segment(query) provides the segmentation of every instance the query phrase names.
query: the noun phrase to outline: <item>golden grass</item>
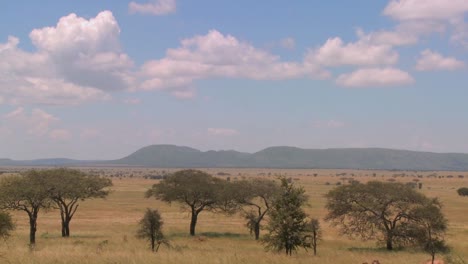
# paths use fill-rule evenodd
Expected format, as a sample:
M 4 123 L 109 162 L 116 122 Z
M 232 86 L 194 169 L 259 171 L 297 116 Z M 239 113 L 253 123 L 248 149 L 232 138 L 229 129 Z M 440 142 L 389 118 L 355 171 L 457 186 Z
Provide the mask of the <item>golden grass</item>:
M 313 256 L 311 252 L 300 250 L 291 257 L 271 252 L 266 252 L 261 244 L 253 240 L 239 215 L 228 216 L 206 212 L 201 212 L 196 233 L 206 235 L 200 238 L 188 236 L 189 214 L 181 209 L 179 204 L 169 205 L 153 199 L 147 199 L 143 197 L 145 190 L 158 181 L 143 179 L 144 175 L 161 173 L 163 169 L 117 168 L 98 169 L 94 168 L 85 169 L 96 171 L 102 175 L 120 175 L 113 178 L 113 191 L 107 199 L 82 202 L 75 217 L 71 223 L 71 238 L 65 239 L 60 237 L 60 219 L 57 211 L 42 212 L 38 220 L 37 247 L 31 252 L 28 247 L 28 222 L 24 212 L 15 212 L 14 217 L 17 227 L 8 241 L 0 243 L 0 263 L 138 263 L 326 263 L 364 263 L 377 259 L 382 263 L 424 263 L 430 256 L 420 251 L 408 249 L 403 251 L 388 252 L 379 248 L 374 241 L 362 242 L 339 235 L 335 229 L 322 222 L 323 230 L 323 240 L 318 249 L 318 256 Z M 449 220 L 448 243 L 453 249 L 453 255 L 459 256 L 468 262 L 468 198 L 456 195 L 456 189 L 462 186 L 468 186 L 468 173 L 450 172 L 436 172 L 441 178 L 426 178 L 434 172 L 404 172 L 405 176 L 397 175 L 403 172 L 344 170 L 283 170 L 261 169 L 206 169 L 215 175 L 219 172 L 231 173 L 231 179 L 257 176 L 274 178 L 280 175 L 293 178 L 295 183 L 304 187 L 310 198 L 306 211 L 313 217 L 321 219 L 326 215 L 324 194 L 334 187 L 337 182 L 345 183 L 344 177 L 361 181 L 394 179 L 401 182 L 408 182 L 418 179 L 423 183 L 422 192 L 431 197 L 439 197 L 444 205 L 443 210 Z M 137 223 L 146 208 L 156 208 L 161 212 L 164 220 L 164 231 L 171 241 L 171 248 L 162 247 L 157 254 L 151 253 L 146 242 L 135 238 Z M 466 178 L 457 178 L 461 174 Z M 451 174 L 454 178 L 446 178 Z M 347 175 L 335 176 L 341 173 Z

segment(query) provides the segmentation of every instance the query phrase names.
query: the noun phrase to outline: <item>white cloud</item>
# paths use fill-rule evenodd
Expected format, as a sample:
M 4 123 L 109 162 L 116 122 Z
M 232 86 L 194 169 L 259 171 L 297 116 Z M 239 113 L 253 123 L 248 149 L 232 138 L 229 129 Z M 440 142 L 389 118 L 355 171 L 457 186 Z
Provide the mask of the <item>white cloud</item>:
M 355 65 L 361 66 L 376 65 L 387 65 L 394 64 L 398 61 L 399 57 L 398 53 L 392 49 L 391 45 L 372 44 L 365 40 L 360 40 L 354 43 L 344 43 L 341 38 L 335 37 L 327 40 L 325 44 L 318 48 L 309 51 L 306 57 L 306 60 L 313 63 L 317 63 L 321 65 L 330 66 Z
M 290 49 L 290 50 L 294 49 L 296 44 L 294 38 L 288 37 L 289 38 L 285 38 L 280 41 L 281 48 L 282 47 L 286 49 Z
M 279 57 L 257 48 L 230 35 L 224 35 L 215 30 L 211 30 L 208 34 L 182 40 L 180 48 L 168 49 L 164 58 L 147 62 L 142 67 L 142 75 L 148 78 L 142 84 L 141 89 L 149 90 L 156 89 L 175 89 L 179 91 L 183 88 L 188 87 L 196 80 L 214 78 L 241 78 L 257 80 L 278 80 L 302 77 L 321 78 L 329 78 L 329 73 L 321 69 L 314 63 L 282 62 Z
M 465 63 L 453 57 L 444 57 L 440 54 L 427 49 L 422 51 L 419 60 L 418 60 L 415 68 L 419 71 L 444 70 L 457 70 L 465 67 Z
M 49 132 L 49 137 L 54 140 L 60 141 L 64 141 L 69 140 L 72 138 L 72 133 L 69 131 L 65 129 L 54 129 Z
M 41 109 L 36 108 L 32 110 L 30 114 L 26 112 L 24 108 L 20 107 L 13 111 L 4 115 L 3 118 L 6 122 L 5 127 L 12 127 L 16 129 L 19 133 L 25 131 L 30 135 L 39 136 L 43 136 L 49 133 L 51 125 L 59 120 L 59 119 Z
M 468 1 L 464 0 L 391 0 L 382 13 L 400 22 L 402 27 L 406 27 L 416 36 L 433 32 L 441 32 L 451 28 L 451 39 L 456 43 L 468 47 L 468 27 L 463 25 L 465 25 L 464 18 L 468 10 Z
M 418 38 L 416 35 L 401 28 L 398 28 L 394 31 L 389 31 L 383 30 L 372 32 L 367 34 L 361 29 L 357 29 L 357 34 L 359 38 L 368 42 L 369 43 L 376 45 L 402 46 L 415 44 L 418 42 Z
M 238 135 L 239 133 L 238 131 L 234 129 L 224 128 L 208 128 L 207 130 L 208 134 L 215 136 L 231 136 Z
M 463 16 L 464 12 L 468 12 L 468 1 L 464 0 L 392 0 L 386 7 L 383 12 L 386 15 L 398 20 L 413 20 L 436 19 L 445 20 L 460 16 Z
M 56 26 L 34 29 L 30 34 L 31 40 L 37 50 L 33 52 L 27 52 L 18 48 L 19 38 L 9 37 L 7 43 L 0 43 L 0 96 L 4 97 L 5 102 L 11 104 L 37 103 L 42 104 L 75 104 L 91 100 L 104 100 L 109 98 L 108 91 L 128 89 L 135 85 L 136 79 L 131 71 L 134 66 L 132 61 L 126 54 L 121 52 L 119 40 L 120 29 L 111 12 L 105 11 L 90 19 L 85 19 L 73 14 L 63 17 L 59 20 Z
M 125 54 L 120 51 L 120 45 L 119 41 L 120 29 L 116 20 L 110 11 L 103 11 L 94 18 L 88 20 L 73 14 L 61 18 L 55 27 L 49 27 L 33 30 L 30 34 L 30 38 L 39 51 L 47 53 L 60 75 L 68 81 L 79 85 L 92 87 L 103 90 L 120 90 L 125 89 L 132 85 L 132 77 L 129 71 L 133 64 L 130 58 Z
M 136 13 L 148 14 L 155 15 L 164 15 L 168 14 L 173 13 L 176 11 L 176 0 L 153 0 L 149 2 L 142 4 L 135 2 L 131 2 L 129 5 L 129 12 L 133 14 Z
M 349 74 L 342 74 L 337 78 L 336 83 L 341 86 L 350 87 L 370 87 L 393 86 L 398 86 L 410 84 L 414 82 L 414 80 L 408 73 L 401 70 L 394 68 L 388 68 L 369 68 L 359 69 Z

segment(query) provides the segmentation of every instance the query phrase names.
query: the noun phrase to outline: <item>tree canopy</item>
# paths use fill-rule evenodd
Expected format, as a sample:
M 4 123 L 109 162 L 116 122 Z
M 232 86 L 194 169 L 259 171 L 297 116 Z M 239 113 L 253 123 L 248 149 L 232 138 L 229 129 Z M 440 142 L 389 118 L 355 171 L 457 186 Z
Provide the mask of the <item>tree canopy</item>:
M 189 169 L 175 172 L 159 182 L 146 192 L 146 197 L 154 197 L 159 200 L 170 203 L 175 202 L 181 203 L 183 205 L 191 212 L 190 235 L 194 236 L 199 213 L 205 210 L 214 210 L 220 207 L 220 196 L 226 182 L 220 179 L 216 178 L 205 172 L 197 170 Z
M 231 183 L 231 188 L 233 193 L 237 193 L 233 197 L 234 200 L 242 210 L 244 216 L 247 221 L 246 225 L 255 236 L 255 239 L 258 240 L 260 236 L 261 223 L 269 212 L 275 198 L 280 192 L 280 187 L 275 181 L 267 179 L 255 178 L 256 179 L 244 180 Z
M 29 219 L 30 231 L 30 245 L 33 247 L 36 242 L 37 220 L 40 209 L 45 209 L 50 208 L 52 204 L 50 199 L 49 190 L 47 186 L 47 180 L 45 176 L 38 171 L 34 170 L 30 170 L 19 176 L 10 176 L 0 179 L 0 205 L 2 209 L 23 211 L 27 213 Z
M 327 201 L 326 206 L 328 213 L 325 219 L 329 221 L 334 225 L 340 227 L 342 233 L 351 236 L 357 236 L 363 239 L 376 239 L 385 243 L 388 250 L 393 250 L 395 242 L 401 245 L 415 241 L 412 232 L 413 228 L 416 223 L 416 213 L 429 205 L 435 205 L 437 201 L 428 198 L 405 184 L 399 183 L 371 181 L 365 184 L 360 183 L 356 183 L 349 185 L 343 185 L 332 190 L 326 195 Z M 433 208 L 440 208 L 436 206 Z
M 59 169 L 44 170 L 39 172 L 47 177 L 47 183 L 50 197 L 56 206 L 60 211 L 62 231 L 62 237 L 70 237 L 70 223 L 79 206 L 79 201 L 95 198 L 105 198 L 109 193 L 108 187 L 112 186 L 112 182 L 110 179 L 89 175 L 76 169 L 58 168 Z

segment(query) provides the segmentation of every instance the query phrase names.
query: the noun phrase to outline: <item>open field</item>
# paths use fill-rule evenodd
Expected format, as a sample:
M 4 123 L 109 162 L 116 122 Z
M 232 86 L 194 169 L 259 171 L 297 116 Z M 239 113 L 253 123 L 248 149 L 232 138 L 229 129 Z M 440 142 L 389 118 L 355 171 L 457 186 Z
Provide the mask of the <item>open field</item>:
M 114 185 L 109 198 L 82 202 L 71 224 L 71 237 L 67 239 L 60 238 L 60 219 L 58 211 L 41 212 L 38 222 L 37 245 L 34 251 L 28 249 L 28 224 L 25 212 L 15 212 L 14 217 L 17 227 L 8 241 L 0 243 L 0 263 L 259 263 L 363 263 L 378 259 L 382 264 L 393 263 L 424 263 L 430 256 L 417 250 L 408 250 L 389 252 L 381 248 L 373 241 L 364 242 L 341 236 L 332 228 L 322 221 L 323 233 L 323 240 L 318 248 L 318 255 L 314 257 L 311 252 L 300 250 L 290 258 L 277 253 L 265 252 L 262 245 L 254 240 L 244 225 L 244 221 L 240 215 L 228 216 L 206 212 L 200 214 L 197 226 L 198 237 L 188 237 L 189 217 L 187 212 L 181 210 L 178 204 L 169 205 L 153 199 L 143 198 L 144 191 L 157 181 L 147 177 L 174 170 L 142 168 L 81 168 L 86 171 L 112 178 Z M 449 221 L 449 230 L 446 239 L 452 249 L 452 257 L 462 259 L 468 264 L 468 198 L 458 196 L 456 191 L 459 187 L 468 186 L 468 172 L 417 172 L 344 170 L 288 170 L 266 169 L 206 169 L 210 174 L 217 175 L 221 172 L 230 175 L 218 176 L 225 178 L 229 176 L 232 180 L 248 177 L 268 177 L 273 179 L 279 176 L 291 177 L 296 184 L 304 187 L 310 198 L 306 211 L 312 217 L 323 219 L 326 213 L 324 206 L 325 200 L 323 195 L 338 184 L 345 184 L 350 179 L 365 182 L 371 180 L 410 182 L 417 180 L 423 184 L 421 191 L 429 197 L 439 197 L 444 205 L 443 210 Z M 134 236 L 138 223 L 146 208 L 155 208 L 161 212 L 165 223 L 164 232 L 171 241 L 172 248 L 162 247 L 157 254 L 151 253 L 146 242 L 138 240 Z M 2 171 L 17 171 L 25 168 L 7 168 Z

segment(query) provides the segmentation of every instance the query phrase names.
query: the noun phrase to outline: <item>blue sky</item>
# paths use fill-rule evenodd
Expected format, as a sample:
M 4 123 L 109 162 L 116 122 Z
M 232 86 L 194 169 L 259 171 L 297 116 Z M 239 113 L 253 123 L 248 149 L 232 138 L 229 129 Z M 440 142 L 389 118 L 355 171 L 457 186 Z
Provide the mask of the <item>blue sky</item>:
M 19 159 L 62 157 L 85 159 L 106 159 L 119 158 L 149 144 L 172 144 L 189 146 L 203 150 L 233 149 L 253 153 L 268 146 L 286 145 L 306 148 L 379 147 L 437 152 L 468 152 L 468 76 L 467 72 L 468 46 L 468 2 L 464 0 L 300 1 L 273 0 L 269 1 L 162 0 L 66 1 L 53 0 L 35 1 L 18 0 L 2 3 L 0 14 L 0 157 Z

